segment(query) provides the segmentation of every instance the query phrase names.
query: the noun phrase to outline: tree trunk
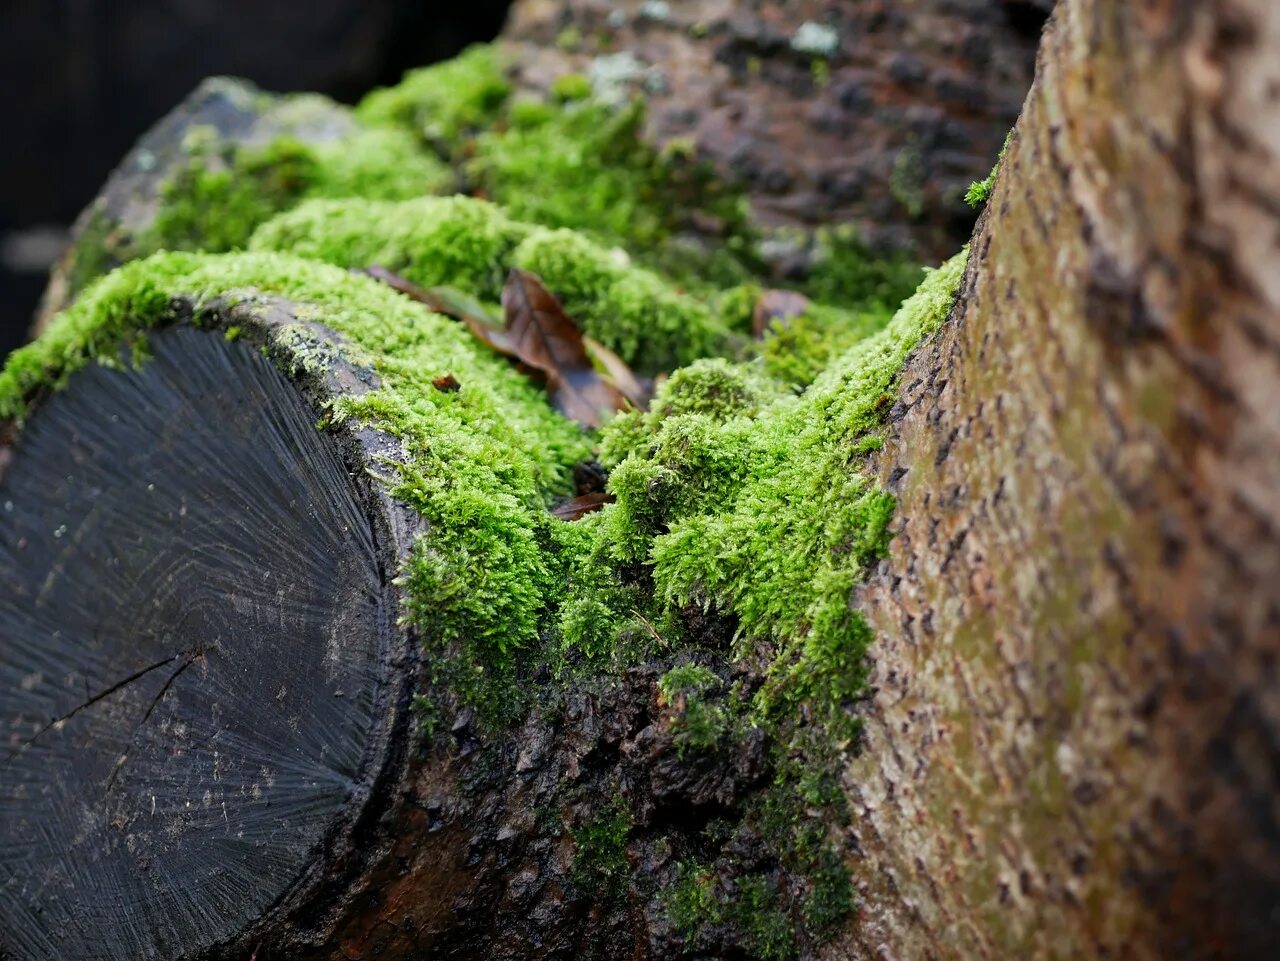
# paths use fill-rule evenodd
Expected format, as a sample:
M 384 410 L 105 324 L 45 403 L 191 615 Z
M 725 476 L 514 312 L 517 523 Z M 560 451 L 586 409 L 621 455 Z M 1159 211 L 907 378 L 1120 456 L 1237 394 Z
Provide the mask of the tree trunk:
M 573 595 L 605 561 L 573 567 L 574 532 L 543 517 L 556 462 L 586 449 L 513 372 L 442 320 L 345 271 L 277 251 L 314 250 L 340 268 L 370 265 L 333 238 L 353 222 L 392 257 L 390 210 L 328 205 L 329 221 L 285 221 L 252 256 L 161 255 L 106 278 L 0 377 L 0 410 L 15 420 L 0 461 L 0 710 L 7 746 L 0 773 L 0 957 L 33 958 L 763 958 L 1263 958 L 1275 942 L 1280 861 L 1277 652 L 1280 635 L 1280 402 L 1280 251 L 1280 13 L 1266 0 L 1128 3 L 1064 0 L 1041 49 L 1038 77 L 1007 153 L 954 308 L 874 404 L 877 419 L 827 452 L 857 472 L 864 452 L 899 502 L 888 556 L 851 598 L 874 630 L 872 696 L 858 708 L 865 729 L 842 773 L 856 910 L 831 935 L 810 924 L 818 884 L 761 832 L 782 813 L 785 841 L 837 830 L 836 801 L 786 772 L 839 747 L 816 696 L 788 703 L 783 721 L 724 720 L 733 698 L 768 689 L 794 638 L 740 637 L 748 616 L 728 592 L 672 602 L 671 622 L 643 621 L 647 657 L 600 664 L 579 650 L 558 662 L 554 628 L 527 613 L 547 590 Z M 532 232 L 489 214 L 450 236 L 492 246 L 508 267 Z M 702 704 L 713 747 L 689 740 L 698 689 L 674 686 L 676 668 L 726 694 Z M 644 324 L 680 297 L 628 276 Z M 619 562 L 621 592 L 639 589 L 656 560 Z M 703 921 L 681 927 L 675 897 L 698 897 Z M 680 626 L 689 649 L 672 653 L 668 624 Z M 844 517 L 843 488 L 821 503 Z
M 1263 958 L 1278 944 L 1280 733 L 1280 608 L 1275 588 L 1280 572 L 1280 367 L 1280 139 L 1280 8 L 1269 2 L 1127 4 L 1077 0 L 1061 5 L 1041 49 L 1038 76 L 1003 164 L 958 305 L 942 333 L 908 365 L 882 470 L 900 496 L 902 524 L 885 567 L 859 597 L 877 627 L 873 699 L 862 756 L 847 771 L 866 889 L 849 951 L 872 957 L 882 944 L 893 957 L 1008 957 Z

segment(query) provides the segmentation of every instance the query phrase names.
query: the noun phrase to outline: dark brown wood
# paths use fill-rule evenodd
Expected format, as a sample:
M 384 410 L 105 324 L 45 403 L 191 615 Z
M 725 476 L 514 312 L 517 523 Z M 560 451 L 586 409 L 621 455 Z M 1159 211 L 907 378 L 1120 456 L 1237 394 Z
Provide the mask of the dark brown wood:
M 363 819 L 393 758 L 394 731 L 404 726 L 402 648 L 395 640 L 381 520 L 371 516 L 368 490 L 351 473 L 333 437 L 315 430 L 317 412 L 255 347 L 188 326 L 152 336 L 149 361 L 128 375 L 96 365 L 75 375 L 74 388 L 44 398 L 19 434 L 0 486 L 0 732 L 0 955 L 14 959 L 187 957 L 211 947 L 247 944 L 267 917 L 312 902 L 341 862 L 362 857 Z

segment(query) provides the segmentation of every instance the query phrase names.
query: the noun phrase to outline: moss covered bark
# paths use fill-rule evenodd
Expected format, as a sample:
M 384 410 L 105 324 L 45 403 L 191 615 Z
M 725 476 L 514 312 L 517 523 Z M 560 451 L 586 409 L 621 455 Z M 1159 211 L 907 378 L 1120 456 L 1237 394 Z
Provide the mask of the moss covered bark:
M 370 469 L 391 498 L 421 519 L 421 532 L 395 576 L 406 626 L 423 644 L 431 669 L 416 697 L 422 729 L 447 751 L 446 727 L 471 729 L 497 758 L 515 725 L 552 724 L 582 696 L 635 698 L 635 678 L 649 678 L 652 768 L 638 787 L 624 753 L 594 774 L 589 795 L 566 774 L 543 797 L 567 827 L 577 856 L 566 883 L 613 918 L 627 904 L 650 919 L 628 936 L 656 955 L 738 952 L 760 960 L 811 956 L 853 907 L 839 758 L 853 747 L 872 631 L 849 597 L 887 551 L 895 500 L 869 471 L 903 363 L 948 314 L 965 264 L 964 253 L 931 273 L 898 310 L 891 306 L 917 269 L 864 257 L 854 238 L 829 237 L 831 274 L 816 269 L 798 285 L 825 299 L 756 342 L 748 336 L 753 305 L 767 281 L 755 252 L 763 239 L 742 217 L 736 194 L 682 155 L 652 153 L 635 138 L 639 105 L 616 107 L 562 92 L 557 103 L 512 102 L 493 53 L 482 48 L 372 96 L 355 112 L 360 124 L 319 145 L 282 135 L 256 146 L 231 146 L 197 126 L 184 136 L 184 161 L 166 171 L 150 219 L 107 259 L 127 259 L 156 247 L 189 248 L 138 258 L 89 285 L 34 344 L 12 356 L 0 376 L 0 416 L 20 422 L 44 391 L 72 386 L 82 365 L 145 366 L 149 332 L 214 304 L 252 307 L 286 297 L 300 322 L 276 330 L 262 346 L 296 379 L 343 364 L 364 374 L 372 388 L 332 400 L 319 429 L 373 428 L 397 445 Z M 535 385 L 465 330 L 355 271 L 377 264 L 424 286 L 450 286 L 492 305 L 512 266 L 537 273 L 584 329 L 645 374 L 670 374 L 647 411 L 624 412 L 594 436 L 555 414 Z M 606 466 L 615 503 L 575 524 L 556 520 L 547 508 L 570 493 L 573 466 L 595 459 Z M 682 222 L 696 213 L 722 224 L 722 243 L 691 247 Z M 691 822 L 664 824 L 653 809 L 682 798 L 698 813 Z M 488 197 L 428 194 L 461 186 Z M 497 788 L 476 760 L 469 776 Z

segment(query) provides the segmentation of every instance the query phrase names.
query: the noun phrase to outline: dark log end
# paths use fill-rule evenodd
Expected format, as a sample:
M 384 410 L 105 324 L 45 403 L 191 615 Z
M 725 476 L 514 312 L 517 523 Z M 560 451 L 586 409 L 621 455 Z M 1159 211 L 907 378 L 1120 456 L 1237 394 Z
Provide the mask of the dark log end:
M 0 777 L 0 956 L 11 958 L 173 959 L 243 951 L 275 916 L 308 906 L 356 843 L 351 836 L 389 754 L 395 695 L 391 693 L 392 614 L 370 508 L 333 438 L 315 429 L 318 414 L 257 349 L 214 332 L 179 326 L 151 337 L 152 358 L 133 371 L 93 365 L 74 375 L 69 388 L 43 398 L 18 434 L 0 489 Z

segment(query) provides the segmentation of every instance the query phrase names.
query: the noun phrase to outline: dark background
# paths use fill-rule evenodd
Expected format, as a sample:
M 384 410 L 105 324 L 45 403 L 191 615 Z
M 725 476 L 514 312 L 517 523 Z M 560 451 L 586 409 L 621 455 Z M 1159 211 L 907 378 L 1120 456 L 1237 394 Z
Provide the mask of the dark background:
M 470 42 L 492 39 L 500 30 L 510 0 L 468 0 L 464 4 L 425 0 L 0 0 L 0 96 L 5 134 L 0 152 L 0 358 L 23 342 L 49 266 L 65 242 L 66 230 L 139 135 L 183 98 L 203 77 L 220 74 L 243 76 L 273 91 L 316 90 L 350 103 L 372 87 L 395 82 L 406 69 L 452 56 Z

